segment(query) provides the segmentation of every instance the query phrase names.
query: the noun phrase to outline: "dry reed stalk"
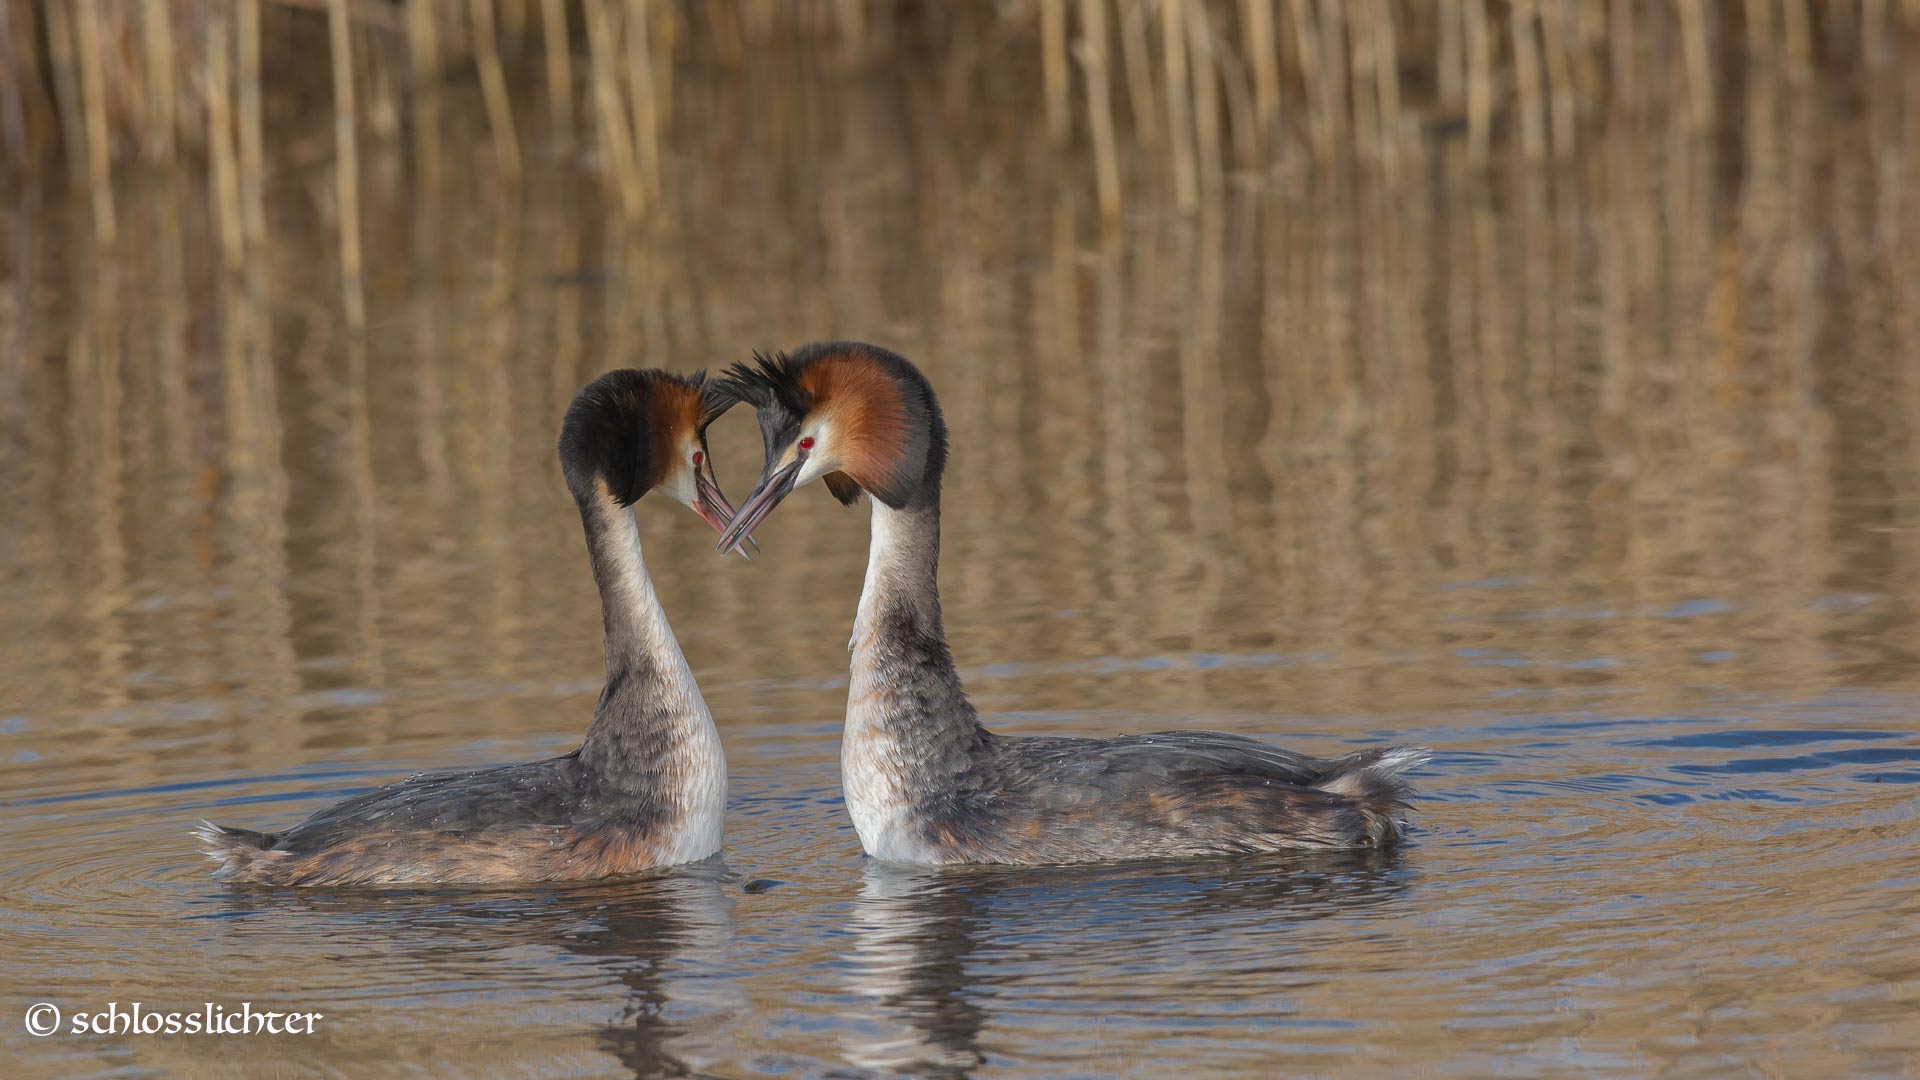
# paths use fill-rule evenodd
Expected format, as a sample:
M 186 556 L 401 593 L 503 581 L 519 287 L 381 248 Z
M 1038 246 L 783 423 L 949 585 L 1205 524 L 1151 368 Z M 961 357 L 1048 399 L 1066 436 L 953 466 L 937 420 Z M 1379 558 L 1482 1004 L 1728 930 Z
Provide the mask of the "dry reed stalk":
M 491 134 L 501 175 L 508 185 L 517 185 L 521 175 L 521 164 L 509 93 L 506 85 L 495 21 L 494 0 L 470 0 L 475 52 Z
M 1196 146 L 1202 184 L 1210 191 L 1218 189 L 1223 183 L 1223 168 L 1219 88 L 1221 75 L 1210 23 L 1203 1 L 1184 4 L 1187 12 Z
M 1606 95 L 1606 79 L 1604 74 L 1602 46 L 1606 36 L 1604 26 L 1607 14 L 1603 6 L 1561 0 L 1562 23 L 1566 27 L 1565 42 L 1572 67 L 1576 118 L 1580 101 L 1601 103 Z
M 48 58 L 37 48 L 16 48 L 14 43 L 39 41 L 41 22 L 33 0 L 0 0 L 0 6 L 7 7 L 7 25 L 3 28 L 17 65 L 14 69 L 15 86 L 21 93 L 25 153 L 37 155 L 47 136 L 55 132 L 59 123 L 57 104 L 48 96 L 52 90 L 50 74 L 46 70 Z
M 244 263 L 244 228 L 237 181 L 231 110 L 233 95 L 230 67 L 231 50 L 228 7 L 217 3 L 208 10 L 204 83 L 207 106 L 207 141 L 212 179 L 212 206 L 223 263 L 229 273 L 239 272 Z
M 657 114 L 655 110 L 654 81 L 649 20 L 651 13 L 649 0 L 628 0 L 626 31 L 636 161 L 644 184 L 643 195 L 654 197 L 660 190 L 660 170 Z
M 1545 5 L 1541 10 L 1541 32 L 1545 58 L 1551 119 L 1551 142 L 1555 157 L 1571 156 L 1575 141 L 1575 90 L 1567 23 L 1567 11 L 1561 0 L 1544 0 Z
M 1467 0 L 1463 12 L 1467 50 L 1467 107 L 1469 127 L 1469 159 L 1476 166 L 1484 164 L 1488 158 L 1492 103 L 1491 45 L 1484 0 Z
M 1163 47 L 1168 107 L 1168 130 L 1174 172 L 1176 204 L 1181 213 L 1192 213 L 1198 202 L 1196 168 L 1189 94 L 1191 89 L 1187 71 L 1188 49 L 1186 42 L 1187 18 L 1185 8 L 1188 0 L 1162 0 Z
M 1279 115 L 1280 83 L 1275 32 L 1274 7 L 1276 0 L 1244 0 L 1243 17 L 1254 84 L 1254 99 L 1258 136 L 1263 143 L 1274 137 Z
M 97 27 L 105 54 L 101 60 L 109 123 L 109 162 L 120 153 L 121 136 L 131 143 L 134 151 L 141 151 L 140 133 L 147 125 L 151 109 L 147 100 L 143 66 L 135 60 L 134 46 L 143 29 L 138 23 L 138 6 L 120 2 L 110 2 L 96 6 Z
M 247 239 L 251 245 L 264 245 L 266 233 L 264 205 L 264 143 L 261 89 L 261 0 L 238 0 L 238 21 L 239 184 Z
M 1376 89 L 1379 103 L 1382 156 L 1388 170 L 1392 172 L 1397 166 L 1402 127 L 1397 40 L 1389 0 L 1372 0 L 1370 13 L 1373 27 L 1376 56 Z
M 349 0 L 349 19 L 356 24 L 388 31 L 397 31 L 403 28 L 406 15 L 394 9 L 396 0 Z M 323 15 L 330 10 L 331 0 L 271 0 L 277 6 L 304 9 Z
M 1435 32 L 1436 52 L 1435 94 L 1437 103 L 1442 110 L 1450 113 L 1460 108 L 1463 102 L 1465 82 L 1465 59 L 1462 38 L 1463 27 L 1458 5 L 1443 3 L 1434 5 L 1433 11 L 1437 24 Z
M 1782 0 L 1784 34 L 1790 79 L 1796 83 L 1806 82 L 1811 76 L 1813 68 L 1812 32 L 1805 0 Z
M 145 0 L 142 6 L 142 46 L 147 88 L 148 112 L 143 144 L 149 158 L 161 164 L 170 164 L 174 157 L 179 110 L 171 13 L 166 0 Z
M 1865 62 L 1868 73 L 1880 73 L 1887 62 L 1887 37 L 1893 33 L 1893 27 L 1887 27 L 1887 0 L 1862 0 L 1860 7 L 1860 26 L 1857 34 L 1860 44 L 1860 55 Z M 1872 122 L 1872 114 L 1866 128 L 1870 150 L 1877 160 L 1888 160 L 1881 155 L 1885 150 L 1882 126 Z M 1898 219 L 1889 213 L 1885 213 L 1881 223 L 1887 228 L 1887 238 L 1892 239 Z M 1864 95 L 1869 114 L 1876 111 L 1876 96 L 1870 92 Z
M 334 105 L 336 163 L 343 299 L 349 328 L 357 330 L 366 325 L 362 277 L 362 258 L 359 228 L 358 154 L 355 112 L 351 32 L 346 0 L 329 0 L 328 11 Z
M 1633 8 L 1634 0 L 1612 0 L 1609 9 L 1608 36 L 1613 94 L 1616 103 L 1630 107 L 1638 103 L 1637 52 L 1638 43 L 1635 37 L 1635 14 Z
M 431 204 L 440 184 L 442 143 L 440 135 L 440 39 L 436 28 L 430 0 L 408 0 L 407 31 L 411 87 L 414 196 Z
M 676 9 L 670 2 L 652 5 L 653 21 L 649 31 L 650 55 L 661 61 L 654 64 L 654 112 L 657 126 L 670 126 L 673 113 L 675 61 L 679 30 Z
M 92 0 L 81 0 L 75 7 L 76 46 L 78 50 L 83 91 L 89 190 L 96 236 L 103 243 L 112 243 L 117 232 L 112 185 L 111 145 L 106 112 L 106 91 L 102 65 L 105 55 L 100 31 L 97 4 Z
M 1107 63 L 1108 32 L 1105 21 L 1105 0 L 1079 0 L 1083 38 L 1081 58 L 1087 84 L 1089 128 L 1094 150 L 1097 199 L 1103 221 L 1110 222 L 1118 217 L 1121 199 Z
M 755 42 L 764 42 L 770 39 L 776 31 L 778 23 L 778 16 L 782 0 L 740 0 L 745 10 L 745 23 L 749 39 Z
M 1253 88 L 1233 45 L 1213 31 L 1210 18 L 1207 24 L 1209 49 L 1219 76 L 1218 84 L 1224 95 L 1225 109 L 1236 161 L 1244 169 L 1258 169 L 1260 141 Z
M 1070 132 L 1067 59 L 1066 0 L 1040 0 L 1043 84 L 1049 137 L 1056 143 L 1064 143 Z
M 1294 32 L 1295 51 L 1301 70 L 1310 131 L 1310 140 L 1316 157 L 1324 158 L 1331 153 L 1333 140 L 1331 122 L 1328 117 L 1328 102 L 1314 18 L 1308 6 L 1313 0 L 1290 0 L 1288 5 Z
M 708 22 L 710 38 L 717 62 L 722 67 L 731 71 L 739 71 L 744 65 L 745 41 L 739 9 L 732 4 L 702 4 L 700 9 Z M 591 0 L 582 0 L 583 6 Z
M 1711 126 L 1715 112 L 1714 93 L 1706 16 L 1699 0 L 1677 0 L 1688 81 L 1692 123 L 1696 130 L 1705 131 Z M 1790 7 L 1794 0 L 1788 0 Z
M 613 33 L 607 9 L 608 0 L 583 0 L 586 34 L 590 49 L 591 72 L 599 131 L 603 146 L 605 177 L 618 196 L 623 214 L 630 221 L 637 220 L 644 211 L 645 197 L 634 162 L 631 144 L 631 130 L 618 86 L 618 76 L 613 55 Z
M 525 40 L 531 20 L 526 0 L 499 0 L 499 30 L 503 53 L 509 57 L 517 57 Z
M 1146 31 L 1146 0 L 1120 0 L 1120 37 L 1124 64 L 1126 68 L 1129 104 L 1135 136 L 1148 147 L 1157 146 L 1160 140 L 1159 112 L 1156 106 L 1151 63 Z
M 1515 72 L 1523 151 L 1528 160 L 1538 160 L 1546 155 L 1546 121 L 1536 27 L 1537 11 L 1535 0 L 1514 0 L 1510 28 L 1513 44 Z
M 1331 139 L 1337 145 L 1341 136 L 1349 130 L 1351 121 L 1348 101 L 1349 85 L 1348 65 L 1350 44 L 1347 36 L 1344 0 L 1321 0 L 1319 7 L 1320 41 L 1327 92 L 1327 110 Z
M 850 70 L 857 69 L 867 56 L 868 31 L 865 0 L 837 0 L 835 19 L 840 49 L 840 62 L 844 68 Z
M 556 136 L 570 130 L 573 116 L 573 96 L 570 41 L 565 0 L 541 0 L 542 32 L 545 55 L 549 109 Z
M 437 91 L 441 65 L 441 44 L 433 9 L 434 0 L 407 0 L 406 27 L 412 88 L 416 93 L 431 94 Z
M 19 59 L 15 53 L 10 0 L 0 0 L 0 138 L 3 138 L 9 160 L 23 169 L 26 165 L 27 152 L 25 106 L 21 88 L 23 81 Z
M 1770 67 L 1773 48 L 1773 10 L 1776 0 L 1745 0 L 1744 9 L 1750 56 L 1765 67 Z
M 1378 158 L 1381 150 L 1381 128 L 1375 77 L 1378 62 L 1370 4 L 1364 0 L 1351 11 L 1348 27 L 1347 67 L 1351 83 L 1349 94 L 1352 103 L 1353 121 L 1353 136 L 1351 148 L 1355 154 Z
M 363 77 L 362 111 L 369 128 L 382 139 L 394 137 L 398 132 L 400 120 L 397 82 L 385 47 L 386 35 L 376 35 L 372 29 L 363 26 L 355 29 L 359 39 L 355 54 L 365 58 L 359 69 Z
M 47 63 L 52 79 L 61 135 L 61 144 L 67 156 L 69 175 L 76 184 L 86 175 L 87 163 L 84 155 L 85 137 L 80 88 L 73 69 L 72 30 L 69 5 L 57 3 L 43 7 L 47 48 Z

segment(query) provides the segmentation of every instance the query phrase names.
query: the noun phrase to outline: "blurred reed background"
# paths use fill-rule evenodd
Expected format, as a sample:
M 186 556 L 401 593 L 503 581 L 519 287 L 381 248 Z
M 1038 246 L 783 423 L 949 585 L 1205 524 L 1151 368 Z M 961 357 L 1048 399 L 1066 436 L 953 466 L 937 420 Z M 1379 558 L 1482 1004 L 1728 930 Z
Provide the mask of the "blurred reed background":
M 1304 711 L 1457 706 L 1519 683 L 1606 685 L 1605 654 L 1673 665 L 1674 610 L 1716 620 L 1743 685 L 1786 692 L 1907 678 L 1920 562 L 1912 528 L 1920 214 L 1909 165 L 1920 87 L 1899 58 L 1915 4 L 811 4 L 253 3 L 6 3 L 9 152 L 28 167 L 0 220 L 6 287 L 0 302 L 11 673 L 43 707 L 89 715 L 149 699 L 239 718 L 261 708 L 371 720 L 414 692 L 416 710 L 503 710 L 499 687 L 551 681 L 590 704 L 596 663 L 574 525 L 551 469 L 554 419 L 579 384 L 620 363 L 707 366 L 833 333 L 888 341 L 929 368 L 966 443 L 951 478 L 949 607 L 961 656 L 1053 658 L 1019 677 L 1023 702 L 1134 703 L 1203 692 L 1225 709 L 1284 699 Z M 703 634 L 732 673 L 840 670 L 835 634 L 791 636 L 770 613 L 837 626 L 858 586 L 863 548 L 836 509 L 808 499 L 783 512 L 783 547 L 807 572 L 707 574 L 694 531 L 659 524 L 670 610 L 721 613 L 680 620 L 698 666 Z M 1111 126 L 1100 115 L 1092 27 L 1122 56 Z M 757 448 L 747 423 L 721 433 L 732 487 L 750 485 Z M 1190 652 L 1245 655 L 1203 675 L 1152 666 Z M 1124 214 L 1103 213 L 1100 142 L 1113 148 Z M 446 671 L 487 672 L 470 697 L 447 700 Z M 1433 673 L 1424 661 L 1451 648 L 1493 658 Z M 378 745 L 379 734 L 328 730 L 329 747 Z M 1181 216 L 1183 160 L 1194 167 L 1197 214 Z M 1680 693 L 1685 665 L 1642 690 Z M 64 157 L 77 189 L 40 174 Z
M 711 366 L 812 337 L 849 333 L 895 345 L 930 370 L 960 438 L 949 486 L 948 615 L 982 701 L 1135 710 L 1292 708 L 1311 715 L 1443 713 L 1528 689 L 1636 693 L 1649 710 L 1681 700 L 1701 678 L 1787 699 L 1912 679 L 1920 564 L 1913 416 L 1920 415 L 1920 207 L 1910 163 L 1920 85 L 1900 64 L 1820 61 L 1820 79 L 1717 79 L 1708 133 L 1683 109 L 1603 116 L 1558 163 L 1476 153 L 1470 138 L 1426 130 L 1399 142 L 1399 181 L 1353 157 L 1176 213 L 1125 215 L 1115 228 L 1016 106 L 941 113 L 949 78 L 907 64 L 841 75 L 839 51 L 752 45 L 786 24 L 746 8 L 660 10 L 713 36 L 716 67 L 674 77 L 675 134 L 640 222 L 604 192 L 606 163 L 528 136 L 518 183 L 500 168 L 481 85 L 430 129 L 398 123 L 420 101 L 389 89 L 397 132 L 362 158 L 369 329 L 345 328 L 333 245 L 342 207 L 327 129 L 280 128 L 262 238 L 230 274 L 227 203 L 192 173 L 125 163 L 117 245 L 89 243 L 95 204 L 24 185 L 5 218 L 3 560 L 15 706 L 78 718 L 218 717 L 249 764 L 268 733 L 308 734 L 327 752 L 374 753 L 401 730 L 438 738 L 531 723 L 512 699 L 568 698 L 551 723 L 570 734 L 597 686 L 593 598 L 550 449 L 557 416 L 585 379 L 613 365 Z M 746 693 L 743 677 L 837 673 L 864 552 L 859 523 L 820 497 L 783 509 L 772 560 L 716 574 L 701 534 L 668 509 L 648 512 L 650 559 L 719 716 L 773 708 L 784 682 Z M 722 424 L 721 472 L 738 495 L 758 470 L 752 424 Z M 1710 55 L 1790 54 L 1784 15 L 1769 36 L 1735 38 L 1722 11 Z M 351 36 L 403 45 L 408 24 L 358 7 Z M 367 103 L 402 80 L 396 63 L 355 63 Z M 1816 58 L 1855 39 L 1829 16 L 1806 45 Z M 270 23 L 295 36 L 322 26 L 309 11 L 280 8 Z M 954 75 L 980 96 L 999 93 L 982 65 Z M 1666 19 L 1678 50 L 1686 21 L 1636 7 L 1638 27 Z M 1144 194 L 1160 166 L 1143 156 L 1126 170 Z M 648 37 L 691 53 L 687 25 Z M 502 44 L 539 23 L 501 17 Z M 79 723 L 75 739 L 127 729 Z M 444 19 L 433 55 L 454 52 Z
M 697 120 L 676 102 L 687 77 L 747 77 L 773 53 L 804 53 L 815 75 L 852 82 L 892 79 L 915 86 L 917 116 L 939 131 L 980 112 L 1074 155 L 1065 171 L 1095 193 L 1101 216 L 1169 204 L 1188 213 L 1230 181 L 1350 158 L 1393 175 L 1437 132 L 1463 135 L 1476 165 L 1504 144 L 1529 160 L 1564 159 L 1610 121 L 1654 111 L 1676 113 L 1697 133 L 1740 104 L 1740 86 L 1756 78 L 1801 88 L 1816 78 L 1856 79 L 1898 63 L 1920 23 L 1920 0 L 1725 0 L 1358 0 L 1010 0 L 945 4 L 866 0 L 157 0 L 5 0 L 0 3 L 0 141 L 16 174 L 59 164 L 89 198 L 96 235 L 110 242 L 117 232 L 116 185 L 184 161 L 210 190 L 226 265 L 268 240 L 261 200 L 298 165 L 330 158 L 350 319 L 359 321 L 360 143 L 411 139 L 415 169 L 431 170 L 442 151 L 443 88 L 478 85 L 456 108 L 483 114 L 492 150 L 488 166 L 509 186 L 554 158 L 527 145 L 534 116 L 545 147 L 579 148 L 623 219 L 636 220 L 663 201 L 674 129 Z

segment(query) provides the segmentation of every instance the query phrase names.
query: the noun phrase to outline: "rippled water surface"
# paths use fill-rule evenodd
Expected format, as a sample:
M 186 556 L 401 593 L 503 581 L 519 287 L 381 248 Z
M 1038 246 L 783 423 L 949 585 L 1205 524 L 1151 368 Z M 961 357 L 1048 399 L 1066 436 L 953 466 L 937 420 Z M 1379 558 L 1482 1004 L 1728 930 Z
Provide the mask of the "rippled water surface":
M 765 121 L 763 100 L 687 90 L 681 165 L 703 176 L 633 235 L 601 217 L 597 184 L 562 160 L 535 169 L 517 200 L 456 159 L 424 172 L 376 151 L 368 164 L 368 333 L 341 326 L 324 183 L 297 175 L 276 186 L 270 256 L 229 277 L 196 191 L 154 179 L 126 190 L 119 249 L 96 251 L 62 190 L 17 192 L 6 215 L 0 317 L 0 1008 L 10 1075 L 1268 1075 L 1272 1074 L 1901 1075 L 1920 1067 L 1920 187 L 1872 114 L 1843 124 L 1777 100 L 1736 136 L 1611 131 L 1564 164 L 1476 175 L 1442 136 L 1397 180 L 1243 182 L 1191 221 L 1141 213 L 1103 236 L 1077 193 L 1050 185 L 1032 147 L 929 142 L 875 94 L 811 103 L 803 123 Z M 942 394 L 953 435 L 943 585 L 955 651 L 988 723 L 1005 732 L 1093 734 L 1210 726 L 1327 754 L 1389 741 L 1431 745 L 1414 842 L 1394 854 L 1034 870 L 915 871 L 865 862 L 841 804 L 837 764 L 847 638 L 866 551 L 866 518 L 809 489 L 762 529 L 763 559 L 721 561 L 695 518 L 649 499 L 639 506 L 649 565 L 724 736 L 734 784 L 725 862 L 646 880 L 569 888 L 340 892 L 231 889 L 213 881 L 186 831 L 198 818 L 269 828 L 409 772 L 550 756 L 578 740 L 599 689 L 597 597 L 552 451 L 560 411 L 584 380 L 613 365 L 702 367 L 829 335 L 879 340 L 920 361 Z M 26 1007 L 199 1009 L 203 1002 L 324 1012 L 315 1037 L 27 1036 Z M 716 434 L 721 476 L 737 500 L 758 472 L 754 425 L 731 416 Z

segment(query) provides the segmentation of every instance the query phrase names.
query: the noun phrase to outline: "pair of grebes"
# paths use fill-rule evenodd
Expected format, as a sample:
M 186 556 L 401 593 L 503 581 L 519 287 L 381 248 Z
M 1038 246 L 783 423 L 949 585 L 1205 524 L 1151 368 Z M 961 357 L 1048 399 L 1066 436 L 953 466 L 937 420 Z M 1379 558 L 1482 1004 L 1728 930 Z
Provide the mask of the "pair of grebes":
M 982 727 L 964 691 L 945 638 L 936 583 L 941 480 L 948 453 L 947 432 L 932 387 L 913 363 L 878 346 L 833 341 L 735 366 L 716 381 L 652 371 L 615 370 L 586 386 L 566 412 L 559 444 L 561 468 L 581 515 L 603 612 L 607 681 L 581 747 L 550 760 L 470 771 L 418 775 L 351 798 L 273 834 L 205 824 L 198 832 L 223 877 L 236 882 L 322 886 L 555 881 L 601 878 L 705 859 L 721 851 L 727 780 L 721 740 L 648 578 L 632 506 L 652 490 L 679 500 L 721 533 L 720 551 L 736 551 L 790 492 L 819 479 L 843 505 L 866 493 L 873 501 L 870 559 L 851 638 L 851 679 L 841 758 L 846 804 L 866 853 L 878 859 L 915 864 L 1042 864 L 1392 845 L 1401 838 L 1411 793 L 1403 774 L 1428 757 L 1421 747 L 1370 748 L 1329 760 L 1311 757 L 1235 734 L 1177 731 L 1112 738 L 1010 737 Z M 707 426 L 739 401 L 755 407 L 765 441 L 766 465 L 755 491 L 735 513 L 714 481 Z

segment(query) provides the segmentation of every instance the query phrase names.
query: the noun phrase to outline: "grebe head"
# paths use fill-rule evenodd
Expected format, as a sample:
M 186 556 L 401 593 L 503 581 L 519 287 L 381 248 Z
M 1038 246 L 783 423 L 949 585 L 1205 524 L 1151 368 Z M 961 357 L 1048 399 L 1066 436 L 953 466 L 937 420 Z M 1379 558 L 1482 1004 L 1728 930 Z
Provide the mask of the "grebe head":
M 735 512 L 714 480 L 706 428 L 736 400 L 716 392 L 703 373 L 684 376 L 657 370 L 619 369 L 598 377 L 578 394 L 565 415 L 558 451 L 568 487 L 583 505 L 603 488 L 622 507 L 630 506 L 648 492 L 657 488 L 689 507 L 715 529 L 724 531 Z
M 735 364 L 716 384 L 716 392 L 729 399 L 748 402 L 757 409 L 767 457 L 761 480 L 720 538 L 723 552 L 740 542 L 793 490 L 819 478 L 842 504 L 851 504 L 863 490 L 895 510 L 937 505 L 946 455 L 946 429 L 935 397 L 925 377 L 907 359 L 877 346 L 846 341 L 809 344 L 791 353 L 755 354 L 754 364 Z

